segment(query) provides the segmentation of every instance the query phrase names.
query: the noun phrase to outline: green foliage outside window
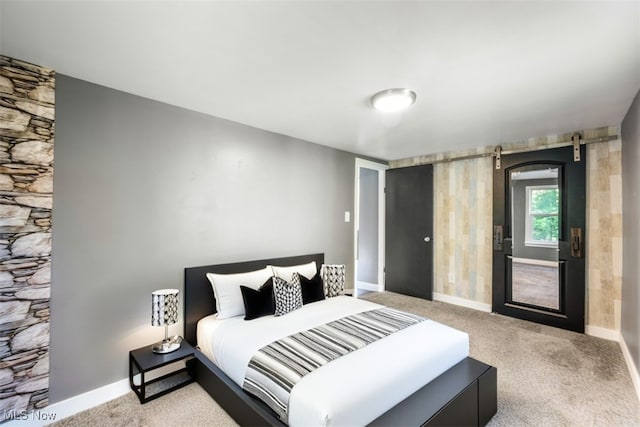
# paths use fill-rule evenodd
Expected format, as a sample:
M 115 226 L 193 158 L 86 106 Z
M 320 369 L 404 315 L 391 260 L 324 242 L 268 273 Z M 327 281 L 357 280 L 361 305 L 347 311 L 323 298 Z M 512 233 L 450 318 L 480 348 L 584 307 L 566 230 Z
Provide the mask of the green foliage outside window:
M 531 189 L 531 202 L 530 211 L 533 220 L 532 227 L 532 239 L 538 241 L 557 241 L 559 233 L 558 213 L 559 211 L 559 190 L 556 188 L 549 188 L 545 189 Z

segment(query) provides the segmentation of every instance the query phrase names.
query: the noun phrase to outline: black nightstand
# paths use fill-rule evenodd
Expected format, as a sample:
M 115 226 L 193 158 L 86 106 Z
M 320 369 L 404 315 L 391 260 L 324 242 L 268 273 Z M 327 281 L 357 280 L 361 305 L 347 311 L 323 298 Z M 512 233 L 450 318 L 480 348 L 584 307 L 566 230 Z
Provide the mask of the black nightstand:
M 151 345 L 136 349 L 129 352 L 129 372 L 130 386 L 143 404 L 193 382 L 194 380 L 193 376 L 186 367 L 145 382 L 145 374 L 149 372 L 170 364 L 183 360 L 187 360 L 194 357 L 194 349 L 187 341 L 183 340 L 179 349 L 170 353 L 163 354 L 159 354 L 152 352 Z M 159 383 L 152 388 L 160 389 L 147 397 L 149 385 Z M 139 384 L 134 384 L 134 377 L 138 375 L 140 380 Z M 168 383 L 165 388 L 161 386 L 160 382 Z M 186 377 L 186 379 L 180 379 L 181 376 Z

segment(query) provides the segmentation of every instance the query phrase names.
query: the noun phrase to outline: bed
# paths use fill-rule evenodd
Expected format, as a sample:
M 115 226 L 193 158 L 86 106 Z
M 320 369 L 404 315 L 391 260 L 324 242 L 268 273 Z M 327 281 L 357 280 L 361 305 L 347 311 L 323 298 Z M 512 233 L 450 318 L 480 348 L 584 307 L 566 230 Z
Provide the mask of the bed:
M 468 356 L 468 336 L 428 319 L 338 359 L 305 377 L 291 391 L 289 421 L 290 425 L 485 425 L 496 412 L 496 369 Z M 315 262 L 318 267 L 324 263 L 323 253 L 300 256 L 185 268 L 185 339 L 194 346 L 199 346 L 189 368 L 198 383 L 241 425 L 285 425 L 272 409 L 242 389 L 242 372 L 253 351 L 273 340 L 266 332 L 277 329 L 280 337 L 313 326 L 329 304 L 334 319 L 380 308 L 377 304 L 346 296 L 315 302 L 278 318 L 263 318 L 247 322 L 241 317 L 218 321 L 215 317 L 216 305 L 211 284 L 206 273 L 231 274 L 257 270 L 269 265 L 289 266 Z M 394 352 L 401 340 L 410 340 L 414 351 L 402 352 L 401 364 L 411 367 L 397 373 L 387 368 L 393 361 Z M 210 341 L 206 328 L 218 331 L 218 341 Z M 249 324 L 251 339 L 238 337 Z M 449 344 L 440 346 L 441 350 L 434 343 L 450 340 Z M 420 353 L 414 348 L 416 344 L 423 347 Z M 249 343 L 249 349 L 235 350 Z M 230 348 L 232 353 L 222 352 L 222 348 Z M 351 379 L 340 383 L 336 378 Z M 381 363 L 383 356 L 391 362 Z M 333 405 L 327 410 L 324 404 Z

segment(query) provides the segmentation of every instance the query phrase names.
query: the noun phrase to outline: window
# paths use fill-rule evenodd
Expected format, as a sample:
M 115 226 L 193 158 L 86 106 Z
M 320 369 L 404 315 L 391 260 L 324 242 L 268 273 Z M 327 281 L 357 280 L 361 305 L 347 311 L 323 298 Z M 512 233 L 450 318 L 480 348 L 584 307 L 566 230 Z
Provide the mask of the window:
M 527 210 L 525 242 L 526 246 L 542 246 L 557 247 L 558 243 L 559 227 L 559 202 L 560 198 L 559 190 L 557 185 L 546 185 L 542 186 L 526 186 L 527 196 Z

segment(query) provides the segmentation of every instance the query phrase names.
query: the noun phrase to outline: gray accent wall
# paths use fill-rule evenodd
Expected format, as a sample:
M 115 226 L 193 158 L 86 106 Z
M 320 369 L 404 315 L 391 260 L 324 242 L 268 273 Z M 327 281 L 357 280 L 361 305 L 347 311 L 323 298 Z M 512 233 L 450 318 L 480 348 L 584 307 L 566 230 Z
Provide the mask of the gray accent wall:
M 54 188 L 51 306 L 51 358 L 50 404 L 128 377 L 128 351 L 161 340 L 165 330 L 150 326 L 151 292 L 165 287 L 183 289 L 184 267 L 319 252 L 324 252 L 328 263 L 345 263 L 353 271 L 353 223 L 344 223 L 344 212 L 353 209 L 355 155 L 135 96 L 58 74 L 56 97 L 56 158 Z M 182 323 L 170 327 L 169 334 L 183 334 Z
M 622 123 L 622 188 L 623 210 L 623 272 L 621 306 L 621 332 L 630 354 L 635 364 L 636 369 L 640 369 L 640 227 L 639 222 L 640 206 L 640 91 L 636 96 Z

